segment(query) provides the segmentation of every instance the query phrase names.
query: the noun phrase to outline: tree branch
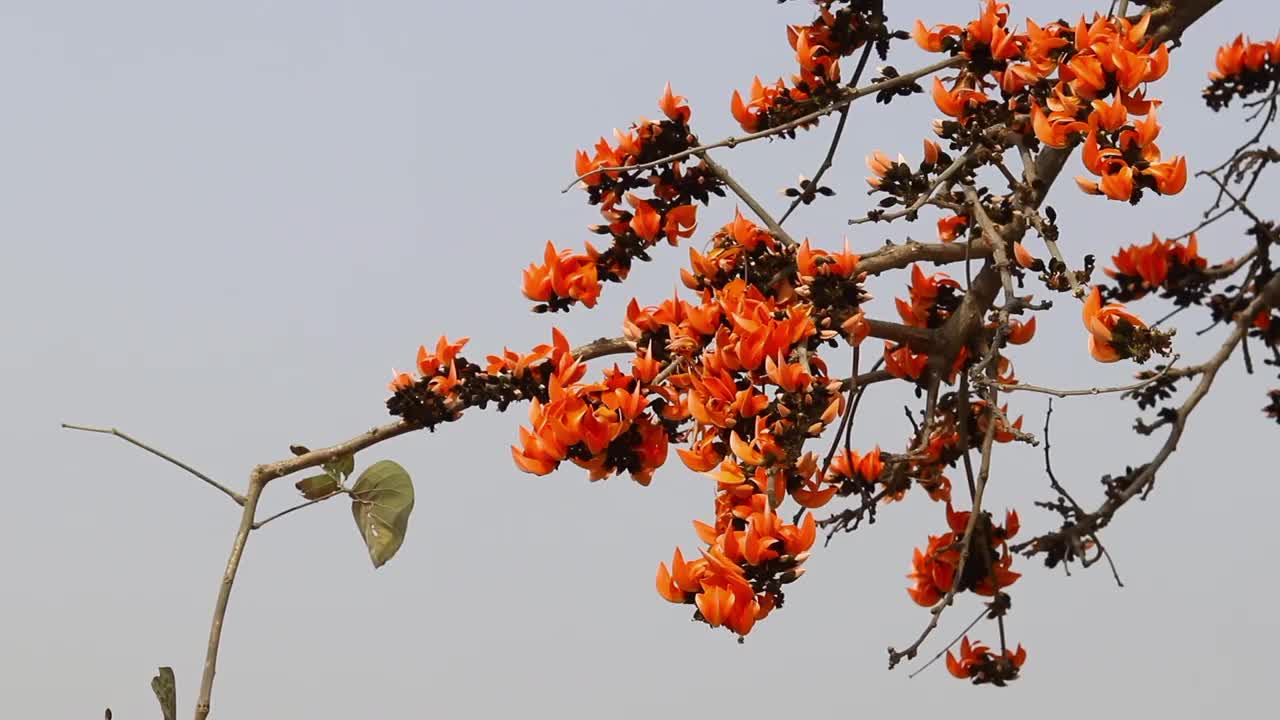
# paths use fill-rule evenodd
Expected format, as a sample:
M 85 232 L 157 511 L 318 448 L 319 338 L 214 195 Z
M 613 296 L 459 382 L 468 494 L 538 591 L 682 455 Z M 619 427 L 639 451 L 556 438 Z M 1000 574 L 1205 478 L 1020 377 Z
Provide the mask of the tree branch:
M 259 500 L 266 483 L 256 472 L 251 478 L 239 526 L 234 539 L 232 549 L 220 584 L 213 615 L 206 652 L 206 657 L 194 716 L 196 720 L 205 720 L 210 714 L 212 689 L 223 626 L 231 592 L 245 547 L 252 528 Z
M 1252 318 L 1262 311 L 1280 304 L 1280 274 L 1275 274 L 1248 306 L 1238 315 L 1232 332 L 1212 357 L 1200 366 L 1200 382 L 1177 410 L 1170 424 L 1170 431 L 1164 443 L 1152 460 L 1136 470 L 1120 488 L 1109 490 L 1108 497 L 1099 508 L 1057 531 L 1044 534 L 1013 547 L 1013 551 L 1031 556 L 1074 541 L 1081 537 L 1095 534 L 1109 524 L 1118 510 L 1140 492 L 1146 493 L 1153 484 L 1157 473 L 1175 450 L 1184 432 L 1190 414 L 1207 394 L 1219 370 L 1248 333 Z
M 155 448 L 150 446 L 115 428 L 106 428 L 62 423 L 61 428 L 94 433 L 108 434 L 119 438 L 161 458 L 183 469 L 226 495 L 239 505 L 243 506 L 247 502 L 245 497 L 218 482 L 209 476 L 199 471 L 187 464 Z
M 716 176 L 728 186 L 765 224 L 772 235 L 785 245 L 794 247 L 798 244 L 748 191 L 733 178 L 725 168 L 717 163 L 705 152 L 699 152 L 698 156 Z

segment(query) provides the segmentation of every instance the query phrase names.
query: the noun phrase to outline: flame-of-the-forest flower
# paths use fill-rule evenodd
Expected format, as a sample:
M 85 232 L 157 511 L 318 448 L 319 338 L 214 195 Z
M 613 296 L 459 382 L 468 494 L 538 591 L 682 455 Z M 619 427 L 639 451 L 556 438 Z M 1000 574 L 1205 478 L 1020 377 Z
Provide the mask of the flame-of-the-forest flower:
M 1211 80 L 1220 80 L 1249 71 L 1259 71 L 1269 64 L 1280 66 L 1280 34 L 1272 41 L 1252 42 L 1242 34 L 1237 36 L 1234 40 L 1218 49 L 1215 56 L 1215 70 L 1208 73 Z
M 1167 195 L 1179 193 L 1187 181 L 1186 159 L 1179 157 L 1163 158 L 1152 141 L 1159 128 L 1153 116 L 1142 122 L 1132 121 L 1129 115 L 1146 115 L 1159 103 L 1146 98 L 1142 87 L 1167 73 L 1169 58 L 1166 44 L 1155 45 L 1145 37 L 1152 17 L 1148 12 L 1135 21 L 1098 15 L 1088 22 L 1082 16 L 1074 26 L 1060 20 L 1042 26 L 1028 20 L 1025 34 L 1008 26 L 1008 5 L 988 0 L 980 17 L 964 26 L 927 26 L 917 21 L 913 34 L 918 44 L 928 50 L 958 54 L 971 60 L 949 86 L 935 76 L 932 95 L 938 108 L 964 126 L 979 110 L 985 118 L 1029 106 L 1029 124 L 1015 115 L 1004 122 L 1020 133 L 1030 131 L 1045 146 L 1064 149 L 1088 136 L 1084 164 L 1100 179 L 1076 178 L 1081 190 L 1116 200 L 1136 201 L 1144 189 Z M 1003 110 L 987 95 L 989 73 L 1006 101 Z
M 855 274 L 859 256 L 851 252 L 848 240 L 845 240 L 842 252 L 837 253 L 812 248 L 807 239 L 801 243 L 796 254 L 797 273 L 802 282 L 811 283 L 817 277 L 823 275 L 835 275 L 845 278 L 850 278 Z
M 1016 678 L 1020 669 L 1026 660 L 1026 652 L 1020 643 L 1015 650 L 1004 649 L 1003 655 L 993 654 L 986 645 L 979 643 L 971 643 L 967 635 L 962 638 L 958 657 L 948 650 L 946 657 L 946 664 L 951 676 L 962 679 L 970 679 L 976 684 L 990 683 L 1000 685 Z
M 569 300 L 580 302 L 589 308 L 594 306 L 601 292 L 601 285 L 598 278 L 597 267 L 598 251 L 588 243 L 586 254 L 575 253 L 568 249 L 558 251 L 549 240 L 545 247 L 544 261 L 541 265 L 532 264 L 524 271 L 522 290 L 524 295 L 535 302 L 548 303 Z
M 917 353 L 907 346 L 898 346 L 889 341 L 885 341 L 884 362 L 885 370 L 895 377 L 904 379 L 919 380 L 928 364 L 928 355 L 924 353 Z
M 1037 266 L 1038 261 L 1025 246 L 1022 242 L 1014 242 L 1014 250 L 1015 262 L 1021 267 L 1025 269 L 1031 269 Z
M 946 512 L 950 532 L 930 537 L 925 549 L 916 548 L 913 554 L 912 571 L 908 576 L 913 584 L 907 592 L 917 604 L 927 607 L 935 605 L 954 588 L 958 591 L 970 591 L 982 596 L 992 596 L 1000 589 L 1013 584 L 1021 575 L 1010 569 L 1013 557 L 1006 542 L 1016 535 L 1020 527 L 1017 512 L 1007 511 L 1004 525 L 995 525 L 985 513 L 976 524 L 964 568 L 959 567 L 963 550 L 961 546 L 970 515 L 967 511 L 954 511 L 948 503 Z M 960 576 L 957 584 L 957 572 Z
M 1105 269 L 1106 274 L 1121 283 L 1127 298 L 1136 299 L 1151 291 L 1161 288 L 1170 278 L 1171 270 L 1176 274 L 1205 269 L 1207 262 L 1198 252 L 1198 241 L 1195 233 L 1191 233 L 1185 245 L 1175 239 L 1161 240 L 1154 234 L 1147 244 L 1136 244 L 1123 248 L 1112 257 L 1114 268 Z
M 668 450 L 668 434 L 649 409 L 649 399 L 641 375 L 648 374 L 642 364 L 633 366 L 631 373 L 624 373 L 616 367 L 606 372 L 602 382 L 582 385 L 571 375 L 563 380 L 554 373 L 548 381 L 548 400 L 544 403 L 536 397 L 531 401 L 529 413 L 530 426 L 519 430 L 520 444 L 511 448 L 513 460 L 520 469 L 533 474 L 546 475 L 567 458 L 588 471 L 590 480 L 599 480 L 615 473 L 628 472 L 639 484 L 648 485 L 655 469 L 665 463 Z M 555 355 L 564 357 L 558 348 Z
M 691 109 L 687 106 L 686 97 L 673 94 L 670 83 L 666 83 L 664 93 L 659 102 L 659 108 L 668 119 L 683 124 L 687 124 L 691 116 Z
M 1103 305 L 1100 286 L 1094 286 L 1084 305 L 1082 315 L 1084 324 L 1089 333 L 1089 349 L 1092 356 L 1100 362 L 1115 362 L 1132 354 L 1129 344 L 1135 330 L 1147 328 L 1145 323 L 1137 316 L 1127 310 L 1123 305 L 1114 303 Z
M 731 113 L 746 132 L 754 132 L 765 129 L 771 125 L 771 116 L 781 108 L 790 108 L 810 99 L 810 94 L 798 88 L 788 87 L 782 79 L 766 86 L 757 75 L 753 80 L 748 101 L 744 101 L 740 93 L 735 90 L 731 100 Z
M 954 307 L 955 293 L 961 289 L 960 283 L 941 272 L 926 276 L 919 264 L 912 264 L 912 282 L 909 288 L 909 301 L 895 298 L 895 305 L 904 324 L 922 328 L 938 326 L 946 321 Z
M 879 150 L 875 150 L 872 154 L 867 156 L 865 160 L 868 169 L 872 171 L 873 175 L 866 178 L 868 185 L 874 189 L 880 188 L 882 181 L 889 172 L 899 165 L 906 166 L 906 160 L 900 153 L 895 161 Z
M 743 637 L 782 600 L 782 585 L 794 581 L 804 573 L 803 563 L 816 538 L 816 520 L 810 512 L 798 526 L 787 523 L 772 508 L 769 499 L 748 483 L 723 489 L 718 494 L 716 519 L 713 525 L 695 522 L 694 527 L 706 547 L 699 558 L 687 561 L 678 548 L 673 555 L 671 567 L 661 562 L 656 575 L 656 589 L 663 598 L 678 604 L 694 604 L 697 609 L 695 617 L 713 627 L 723 626 Z
M 1007 339 L 1010 344 L 1017 345 L 1025 344 L 1035 337 L 1036 329 L 1036 318 L 1033 316 L 1024 322 L 1016 318 L 1010 319 Z
M 1118 133 L 1115 145 L 1104 145 L 1101 140 L 1098 127 L 1091 128 L 1082 151 L 1082 161 L 1088 170 L 1101 178 L 1097 182 L 1081 177 L 1076 178 L 1077 183 L 1086 193 L 1106 195 L 1109 199 L 1129 201 L 1136 187 L 1149 187 L 1165 195 L 1176 194 L 1184 188 L 1187 180 L 1186 158 L 1180 156 L 1169 160 L 1161 160 L 1160 152 L 1154 141 L 1160 130 L 1153 108 L 1144 120 L 1132 126 L 1127 126 Z
M 875 483 L 880 479 L 885 467 L 879 446 L 862 455 L 852 449 L 841 449 L 833 458 L 828 471 L 827 482 L 859 481 L 866 483 Z
M 958 214 L 942 218 L 937 221 L 937 227 L 939 239 L 943 242 L 953 242 L 959 235 L 959 233 L 970 225 L 970 220 L 967 215 Z
M 945 114 L 963 121 L 967 119 L 969 113 L 974 106 L 986 103 L 989 99 L 985 93 L 964 85 L 957 85 L 949 89 L 936 76 L 933 81 L 932 96 L 939 110 Z
M 963 30 L 960 26 L 943 24 L 926 27 L 922 20 L 916 19 L 911 36 L 922 49 L 931 52 L 941 52 L 943 48 L 943 41 L 948 37 L 960 35 Z

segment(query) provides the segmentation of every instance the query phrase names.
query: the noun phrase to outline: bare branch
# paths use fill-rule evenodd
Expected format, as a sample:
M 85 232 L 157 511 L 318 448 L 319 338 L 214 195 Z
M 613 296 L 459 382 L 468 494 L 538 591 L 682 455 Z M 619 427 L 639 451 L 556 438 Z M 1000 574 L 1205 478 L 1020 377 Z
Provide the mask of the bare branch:
M 747 190 L 740 185 L 728 172 L 725 168 L 717 163 L 705 152 L 699 152 L 698 156 L 714 174 L 718 176 L 765 224 L 772 235 L 785 245 L 794 246 L 798 244 Z
M 256 521 L 252 524 L 251 529 L 256 530 L 264 526 L 270 522 L 294 512 L 333 498 L 337 496 L 346 494 L 346 491 L 338 491 L 312 500 L 297 504 L 274 514 L 260 521 Z
M 1280 304 L 1280 274 L 1276 274 L 1260 291 L 1248 307 L 1238 315 L 1232 332 L 1210 359 L 1198 367 L 1201 380 L 1177 410 L 1169 423 L 1170 431 L 1164 443 L 1151 461 L 1140 467 L 1124 480 L 1123 485 L 1110 490 L 1107 498 L 1097 510 L 1087 514 L 1060 530 L 1042 535 L 1013 547 L 1013 551 L 1031 556 L 1082 537 L 1094 534 L 1108 525 L 1118 510 L 1137 494 L 1149 492 L 1160 469 L 1176 449 L 1192 412 L 1207 394 L 1219 370 L 1246 336 L 1251 325 L 1252 318 L 1262 311 Z
M 1077 396 L 1089 396 L 1133 391 L 1160 380 L 1174 371 L 1173 366 L 1180 356 L 1175 355 L 1165 367 L 1155 374 L 1132 384 L 1110 387 L 1097 387 L 1078 389 L 1064 390 L 1021 383 L 1010 384 L 996 383 L 996 387 L 1002 391 L 1026 391 L 1046 394 L 1061 398 Z
M 126 441 L 179 467 L 225 494 L 242 507 L 246 501 L 245 497 L 218 482 L 209 476 L 199 471 L 187 464 L 155 448 L 150 446 L 115 428 L 108 428 L 78 425 L 62 423 L 61 427 L 65 429 L 112 435 Z

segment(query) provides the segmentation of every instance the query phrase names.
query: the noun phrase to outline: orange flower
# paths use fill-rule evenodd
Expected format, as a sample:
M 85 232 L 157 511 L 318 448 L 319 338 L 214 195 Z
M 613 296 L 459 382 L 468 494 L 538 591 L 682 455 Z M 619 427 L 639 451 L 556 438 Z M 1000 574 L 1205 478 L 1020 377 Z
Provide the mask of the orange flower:
M 394 393 L 412 387 L 415 383 L 413 376 L 408 373 L 400 372 L 393 370 L 393 378 L 387 388 Z
M 960 230 L 969 226 L 970 222 L 968 216 L 958 214 L 937 220 L 937 229 L 940 240 L 944 242 L 952 242 L 957 238 Z
M 1048 116 L 1039 105 L 1033 102 L 1031 109 L 1032 126 L 1036 136 L 1041 142 L 1050 147 L 1059 148 L 1064 148 L 1068 146 L 1072 133 L 1082 133 L 1088 131 L 1090 125 L 1075 119 L 1073 114 L 1055 112 Z
M 1230 76 L 1237 75 L 1246 70 L 1257 71 L 1269 62 L 1273 65 L 1280 65 L 1280 35 L 1274 42 L 1251 43 L 1244 35 L 1238 35 L 1232 42 L 1219 48 L 1215 57 L 1216 72 L 1209 73 L 1210 80 L 1220 80 Z
M 1100 362 L 1114 362 L 1128 356 L 1128 352 L 1122 343 L 1119 347 L 1114 341 L 1125 339 L 1136 328 L 1146 328 L 1145 323 L 1137 316 L 1127 311 L 1122 304 L 1109 304 L 1103 307 L 1100 287 L 1094 286 L 1084 305 L 1082 317 L 1085 327 L 1090 332 L 1089 347 L 1091 355 Z
M 973 105 L 988 102 L 988 97 L 983 93 L 968 87 L 960 86 L 948 91 L 939 78 L 934 77 L 932 96 L 938 108 L 945 114 L 963 120 Z
M 667 82 L 664 93 L 659 102 L 659 108 L 670 120 L 682 124 L 687 124 L 691 115 L 691 109 L 687 106 L 685 97 L 673 95 L 671 85 Z
M 917 19 L 913 29 L 912 36 L 920 47 L 929 52 L 941 52 L 943 48 L 943 42 L 944 38 L 961 34 L 964 29 L 955 25 L 937 25 L 927 28 L 921 20 Z
M 1019 266 L 1025 269 L 1030 269 L 1034 267 L 1037 261 L 1035 257 L 1026 249 L 1023 243 L 1019 242 L 1014 242 L 1014 252 L 1015 260 Z
M 599 253 L 588 244 L 586 254 L 576 254 L 569 250 L 557 252 L 553 244 L 549 241 L 546 245 L 543 265 L 532 264 L 524 271 L 522 291 L 526 297 L 537 302 L 549 303 L 557 301 L 578 301 L 589 307 L 594 307 L 601 291 L 596 262 Z
M 896 162 L 879 150 L 875 150 L 872 155 L 867 156 L 865 159 L 866 166 L 875 174 L 866 178 L 868 185 L 875 189 L 879 188 L 884 177 L 896 164 L 905 164 L 905 159 L 900 154 Z
M 1025 324 L 1015 318 L 1010 321 L 1010 329 L 1008 337 L 1008 341 L 1012 344 L 1019 345 L 1027 343 L 1034 337 L 1036 330 L 1036 319 L 1033 315 Z
M 685 604 L 691 602 L 693 595 L 701 590 L 700 580 L 707 574 L 707 562 L 702 558 L 687 563 L 678 547 L 674 552 L 672 562 L 672 570 L 668 570 L 665 563 L 660 563 L 656 579 L 657 588 L 660 595 L 671 602 Z
M 850 278 L 855 274 L 859 256 L 851 252 L 849 244 L 846 237 L 842 253 L 834 253 L 819 249 L 811 248 L 808 239 L 804 240 L 797 250 L 796 257 L 797 273 L 804 282 L 810 282 L 819 275 L 835 275 L 846 278 Z
M 915 353 L 908 346 L 895 347 L 892 342 L 886 341 L 884 354 L 885 370 L 895 377 L 905 379 L 918 380 L 921 376 L 928 364 L 928 355 L 923 353 Z
M 999 685 L 1016 678 L 1019 670 L 1025 662 L 1026 652 L 1020 643 L 1015 650 L 1005 650 L 1001 662 L 993 655 L 988 647 L 979 643 L 971 643 L 966 635 L 962 640 L 958 658 L 948 649 L 946 662 L 948 670 L 953 676 L 962 679 L 973 679 L 975 683 L 991 683 Z
M 926 164 L 932 165 L 937 163 L 941 154 L 941 149 L 938 143 L 927 138 L 923 140 L 924 160 Z

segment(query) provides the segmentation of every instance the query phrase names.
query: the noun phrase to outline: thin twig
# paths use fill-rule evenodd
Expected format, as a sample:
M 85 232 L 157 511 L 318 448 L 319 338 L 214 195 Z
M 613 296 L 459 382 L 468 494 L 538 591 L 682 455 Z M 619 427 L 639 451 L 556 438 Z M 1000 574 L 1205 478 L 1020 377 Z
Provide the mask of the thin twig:
M 909 674 L 907 678 L 912 679 L 927 669 L 951 649 L 958 642 L 974 628 L 987 614 L 988 610 L 984 607 L 979 613 L 965 628 L 961 633 L 957 635 L 954 639 L 941 649 L 927 662 Z
M 346 491 L 337 491 L 321 497 L 295 505 L 272 515 L 260 521 L 255 521 L 251 526 L 253 530 L 257 530 L 272 521 L 294 512 L 327 500 L 337 496 L 346 494 Z
M 699 152 L 698 156 L 714 174 L 718 176 L 765 224 L 772 235 L 785 245 L 794 246 L 798 244 L 747 190 L 740 185 L 725 168 L 717 163 L 705 152 Z
M 245 497 L 218 482 L 209 476 L 199 471 L 187 464 L 155 448 L 150 446 L 115 428 L 108 428 L 78 425 L 62 423 L 61 427 L 65 429 L 113 435 L 161 458 L 183 469 L 228 496 L 239 505 L 243 506 L 247 502 Z
M 925 204 L 932 200 L 938 188 L 952 179 L 957 172 L 969 162 L 976 145 L 958 157 L 946 168 L 938 174 L 926 189 L 907 207 L 891 212 L 873 213 L 848 220 L 848 224 L 852 225 L 876 222 L 888 222 L 917 213 Z
M 1167 375 L 1173 370 L 1173 366 L 1180 356 L 1175 355 L 1166 366 L 1152 376 L 1128 385 L 1109 387 L 1097 387 L 1065 390 L 1022 383 L 995 383 L 1002 392 L 1013 391 L 1026 391 L 1046 394 L 1061 398 L 1080 396 L 1089 396 L 1134 391 L 1159 380 Z
M 973 536 L 979 517 L 982 513 L 982 502 L 990 472 L 992 449 L 997 423 L 994 418 L 989 418 L 982 446 L 982 460 L 976 483 L 972 507 L 960 545 L 961 552 L 952 585 L 944 597 L 932 608 L 930 621 L 912 644 L 902 651 L 889 647 L 889 668 L 892 669 L 904 659 L 911 659 L 915 657 L 921 645 L 937 626 L 942 613 L 953 601 L 964 575 L 963 570 L 969 558 Z M 988 388 L 987 409 L 996 408 L 998 395 L 994 388 Z
M 841 140 L 851 109 L 851 105 L 845 105 L 840 111 L 840 115 L 825 157 L 810 182 L 810 190 L 816 193 L 823 175 L 832 167 L 835 154 Z M 856 86 L 860 80 L 870 55 L 874 47 L 874 43 L 867 43 L 859 60 L 849 86 Z M 786 211 L 779 220 L 780 225 L 786 221 L 804 200 L 806 196 L 802 195 L 796 197 Z

